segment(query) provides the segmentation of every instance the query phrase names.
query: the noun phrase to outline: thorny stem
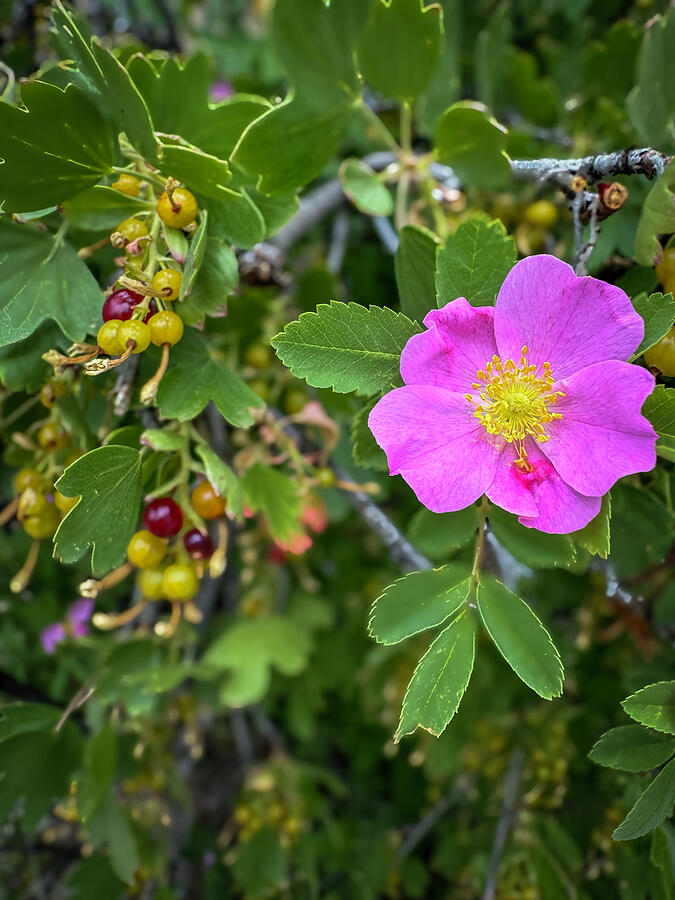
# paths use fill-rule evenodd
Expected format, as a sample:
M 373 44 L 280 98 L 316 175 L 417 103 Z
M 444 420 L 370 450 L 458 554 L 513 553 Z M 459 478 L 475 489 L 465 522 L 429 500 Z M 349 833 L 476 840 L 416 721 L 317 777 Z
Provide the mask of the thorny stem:
M 479 521 L 474 553 L 471 575 L 471 592 L 474 596 L 478 582 L 480 573 L 480 565 L 485 538 L 487 513 L 488 507 L 488 500 L 486 495 L 484 495 L 479 510 Z

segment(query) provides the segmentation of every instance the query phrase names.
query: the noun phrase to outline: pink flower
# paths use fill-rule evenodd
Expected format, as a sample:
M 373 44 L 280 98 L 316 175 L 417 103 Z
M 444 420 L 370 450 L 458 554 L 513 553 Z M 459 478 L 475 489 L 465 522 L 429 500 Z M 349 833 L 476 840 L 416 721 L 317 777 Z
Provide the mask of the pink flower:
M 651 470 L 655 464 L 655 431 L 639 410 L 655 384 L 648 370 L 625 362 L 642 340 L 644 325 L 623 290 L 590 277 L 577 277 L 570 266 L 548 254 L 525 258 L 512 269 L 503 284 L 494 307 L 474 308 L 462 297 L 428 313 L 424 320 L 427 330 L 410 338 L 401 356 L 401 373 L 405 386 L 388 392 L 371 411 L 368 425 L 387 456 L 391 475 L 401 474 L 424 506 L 437 513 L 464 509 L 486 493 L 491 502 L 518 516 L 521 524 L 551 533 L 567 533 L 580 529 L 598 514 L 602 497 L 621 476 Z
M 88 625 L 94 606 L 94 600 L 80 596 L 69 608 L 64 621 L 53 623 L 45 627 L 40 633 L 40 640 L 45 653 L 53 654 L 58 644 L 65 640 L 67 636 L 80 637 L 89 633 Z

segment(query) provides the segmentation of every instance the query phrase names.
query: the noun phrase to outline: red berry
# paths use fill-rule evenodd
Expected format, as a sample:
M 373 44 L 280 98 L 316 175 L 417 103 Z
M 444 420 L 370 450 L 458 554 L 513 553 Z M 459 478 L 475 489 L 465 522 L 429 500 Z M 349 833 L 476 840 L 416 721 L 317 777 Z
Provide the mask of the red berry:
M 195 528 L 186 533 L 183 539 L 185 548 L 192 558 L 197 559 L 205 559 L 210 557 L 214 551 L 213 543 L 208 533 L 202 532 Z
M 104 322 L 113 319 L 119 319 L 123 321 L 130 320 L 135 306 L 142 301 L 143 297 L 139 294 L 126 289 L 118 289 L 110 294 L 105 301 L 102 308 L 102 318 Z
M 146 506 L 143 515 L 143 522 L 146 528 L 153 534 L 162 538 L 168 538 L 178 533 L 183 525 L 183 515 L 179 505 L 170 497 L 161 497 L 153 500 Z

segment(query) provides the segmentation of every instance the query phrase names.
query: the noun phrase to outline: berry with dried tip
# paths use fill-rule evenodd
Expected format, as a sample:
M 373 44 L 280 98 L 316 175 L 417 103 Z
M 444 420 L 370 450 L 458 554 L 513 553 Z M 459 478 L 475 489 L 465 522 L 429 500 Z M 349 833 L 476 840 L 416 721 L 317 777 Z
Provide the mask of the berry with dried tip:
M 47 504 L 45 509 L 36 515 L 28 516 L 22 520 L 22 527 L 27 534 L 35 539 L 40 540 L 53 536 L 60 522 L 60 517 L 58 512 L 53 504 Z
M 37 437 L 37 442 L 42 449 L 57 450 L 62 448 L 68 444 L 68 434 L 62 430 L 56 422 L 47 422 L 38 430 Z
M 66 394 L 68 390 L 67 385 L 63 382 L 48 382 L 43 385 L 40 391 L 40 400 L 43 406 L 50 409 L 54 407 L 58 399 Z
M 171 227 L 182 229 L 189 225 L 195 220 L 198 210 L 197 201 L 193 194 L 185 188 L 177 187 L 172 191 L 171 196 L 165 191 L 158 200 L 157 209 L 158 216 L 165 224 Z
M 149 326 L 140 320 L 134 319 L 120 323 L 117 333 L 118 340 L 125 350 L 130 346 L 128 342 L 134 342 L 131 346 L 131 353 L 136 354 L 144 352 L 150 344 L 151 334 Z
M 169 301 L 176 300 L 179 296 L 182 280 L 182 274 L 175 269 L 168 267 L 158 271 L 152 279 L 152 285 L 153 289 L 161 293 L 164 300 Z
M 97 335 L 97 344 L 104 353 L 111 356 L 118 356 L 122 354 L 124 349 L 119 339 L 118 334 L 119 327 L 123 322 L 119 319 L 108 319 L 99 329 Z
M 128 242 L 132 242 L 148 235 L 149 233 L 148 229 L 144 222 L 134 217 L 131 217 L 121 222 L 114 231 L 121 233 Z
M 117 320 L 126 321 L 131 319 L 134 308 L 144 299 L 142 295 L 124 288 L 113 291 L 104 302 L 102 309 L 102 318 L 104 322 L 112 320 Z
M 193 559 L 207 559 L 213 554 L 214 550 L 213 543 L 208 533 L 199 530 L 195 528 L 189 531 L 184 535 L 183 542 L 186 550 Z
M 186 602 L 192 599 L 198 591 L 200 582 L 194 567 L 188 564 L 177 563 L 169 566 L 164 570 L 162 582 L 163 593 L 169 600 Z
M 221 497 L 210 482 L 205 480 L 196 485 L 191 494 L 191 504 L 195 512 L 204 519 L 209 520 L 219 518 L 224 514 L 226 507 L 226 503 L 225 498 Z
M 37 491 L 42 490 L 46 484 L 44 476 L 40 474 L 37 470 L 28 468 L 23 468 L 18 471 L 14 477 L 14 486 L 17 494 L 21 494 L 29 487 Z
M 146 529 L 142 529 L 133 535 L 127 547 L 127 558 L 131 564 L 143 569 L 157 567 L 164 557 L 166 550 L 166 545 L 164 541 Z
M 168 538 L 178 533 L 183 526 L 183 514 L 178 504 L 171 497 L 161 497 L 152 500 L 145 508 L 143 514 L 143 523 L 148 530 L 160 538 Z
M 172 346 L 179 342 L 183 336 L 184 328 L 182 320 L 177 314 L 167 310 L 162 310 L 154 315 L 149 321 L 148 325 L 150 329 L 150 336 L 152 343 L 158 346 L 165 344 Z

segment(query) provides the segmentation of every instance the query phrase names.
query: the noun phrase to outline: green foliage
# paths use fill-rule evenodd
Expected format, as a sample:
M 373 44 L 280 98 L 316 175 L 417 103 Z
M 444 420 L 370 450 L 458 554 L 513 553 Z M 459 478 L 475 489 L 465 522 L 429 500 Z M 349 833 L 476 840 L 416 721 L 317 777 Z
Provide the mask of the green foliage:
M 589 758 L 595 763 L 624 771 L 636 773 L 651 770 L 665 763 L 675 752 L 675 740 L 636 725 L 627 725 L 614 728 L 602 735 L 589 754 Z
M 424 553 L 434 560 L 440 561 L 447 558 L 450 554 L 464 546 L 475 536 L 477 527 L 476 508 L 470 506 L 464 510 L 452 513 L 437 514 L 423 508 L 417 512 L 411 521 L 409 531 L 409 536 L 412 542 Z
M 388 471 L 388 465 L 385 454 L 376 442 L 374 437 L 368 426 L 368 417 L 379 397 L 374 401 L 367 404 L 353 417 L 351 428 L 352 452 L 354 462 L 358 465 L 382 471 Z M 2 358 L 0 353 L 0 368 L 2 365 Z
M 622 705 L 624 709 L 630 716 L 641 724 L 661 732 L 675 734 L 675 681 L 664 681 L 646 686 L 623 701 Z
M 69 224 L 75 228 L 94 231 L 103 230 L 113 231 L 120 222 L 140 212 L 148 211 L 151 207 L 149 203 L 139 198 L 130 197 L 106 185 L 98 184 L 86 190 L 82 191 L 63 204 L 63 213 Z
M 365 214 L 375 216 L 389 216 L 393 211 L 393 200 L 391 194 L 372 169 L 363 161 L 356 159 L 348 159 L 343 161 L 340 170 L 340 179 L 345 193 L 358 209 Z
M 483 623 L 495 645 L 517 675 L 533 690 L 545 699 L 549 700 L 562 694 L 563 667 L 557 650 L 544 626 L 527 604 L 494 578 L 485 578 L 477 587 L 477 605 Z
M 627 100 L 629 116 L 641 139 L 656 146 L 671 146 L 675 138 L 675 65 L 672 60 L 671 50 L 675 39 L 675 16 L 671 11 L 663 16 L 656 16 L 647 27 L 638 58 L 637 85 Z
M 401 717 L 396 734 L 397 740 L 421 727 L 437 737 L 441 734 L 456 712 L 469 682 L 473 668 L 475 649 L 475 621 L 468 610 L 461 613 L 435 640 L 419 663 L 407 688 L 402 707 Z
M 196 453 L 201 459 L 205 466 L 207 479 L 227 501 L 227 507 L 236 518 L 241 517 L 243 510 L 243 490 L 239 480 L 231 468 L 205 443 L 199 443 L 196 448 Z
M 255 512 L 259 512 L 265 517 L 270 533 L 275 539 L 286 541 L 290 539 L 300 530 L 299 521 L 301 509 L 301 499 L 294 481 L 281 472 L 261 463 L 257 463 L 245 473 L 242 485 L 246 501 Z
M 606 494 L 602 500 L 601 509 L 597 516 L 582 529 L 572 534 L 572 539 L 587 551 L 604 559 L 609 556 L 610 548 L 611 494 Z
M 671 760 L 661 771 L 641 795 L 624 820 L 614 831 L 612 837 L 616 840 L 631 840 L 642 836 L 662 824 L 672 813 L 675 802 L 675 760 Z
M 671 162 L 663 173 L 657 180 L 644 201 L 636 231 L 634 251 L 637 262 L 646 266 L 653 266 L 658 263 L 661 257 L 662 249 L 658 238 L 664 234 L 671 234 L 675 229 L 675 162 Z
M 438 569 L 410 573 L 386 588 L 373 605 L 369 623 L 369 632 L 379 643 L 394 644 L 422 631 L 440 624 L 456 612 L 467 599 L 470 589 L 470 581 L 466 568 L 458 565 L 451 565 Z
M 385 96 L 394 98 L 404 103 L 411 103 L 428 85 L 435 69 L 439 51 L 442 29 L 442 20 L 439 7 L 434 5 L 423 8 L 422 0 L 391 0 L 388 4 L 377 2 L 373 4 L 371 14 L 358 45 L 358 58 L 362 73 L 370 86 Z
M 489 514 L 490 525 L 499 542 L 520 561 L 533 568 L 567 567 L 576 561 L 577 552 L 569 536 L 544 533 L 520 524 L 515 516 L 497 507 L 490 507 Z
M 461 101 L 448 108 L 437 122 L 435 135 L 436 153 L 439 161 L 451 166 L 461 181 L 473 187 L 496 188 L 503 186 L 510 173 L 510 164 L 505 152 L 507 133 L 489 114 L 487 109 L 480 104 Z
M 0 344 L 4 346 L 29 337 L 42 322 L 50 319 L 56 322 L 67 337 L 80 342 L 91 330 L 95 330 L 101 303 L 98 285 L 86 266 L 76 255 L 72 247 L 48 232 L 35 231 L 30 225 L 19 225 L 0 222 Z
M 645 332 L 643 340 L 632 358 L 637 358 L 658 342 L 670 329 L 675 321 L 675 301 L 670 293 L 665 295 L 659 292 L 648 295 L 645 291 L 632 299 L 633 307 L 643 319 L 645 324 Z
M 401 351 L 410 337 L 422 330 L 408 318 L 389 309 L 372 306 L 368 308 L 352 302 L 347 304 L 335 301 L 328 304 L 320 304 L 315 312 L 303 313 L 296 322 L 292 322 L 271 342 L 283 363 L 288 366 L 293 374 L 304 379 L 314 387 L 330 387 L 338 393 L 347 393 L 355 390 L 363 394 L 372 394 L 395 385 L 399 378 L 398 372 Z
M 435 305 L 435 278 L 437 242 L 433 234 L 425 229 L 414 226 L 405 226 L 400 233 L 399 245 L 395 254 L 394 261 L 396 280 L 402 312 L 411 319 L 422 321 L 427 312 Z
M 650 421 L 659 436 L 656 448 L 658 454 L 672 461 L 675 454 L 675 390 L 658 384 L 646 400 L 643 406 L 643 413 Z
M 502 223 L 498 220 L 488 222 L 478 216 L 463 223 L 456 232 L 448 237 L 442 247 L 438 248 L 436 258 L 436 297 L 439 308 L 458 297 L 464 297 L 474 306 L 486 306 L 494 304 L 497 293 L 504 279 L 516 261 L 516 247 L 513 239 L 508 236 Z
M 111 445 L 93 450 L 78 459 L 68 467 L 57 483 L 58 490 L 66 497 L 80 497 L 78 503 L 61 522 L 54 539 L 54 553 L 63 562 L 75 562 L 91 547 L 91 565 L 94 576 L 103 575 L 123 562 L 127 545 L 135 529 L 141 498 L 141 460 L 138 452 L 132 448 L 118 445 Z M 116 527 L 109 527 L 112 520 Z
M 50 371 L 48 364 L 42 359 L 42 355 L 52 348 L 65 349 L 68 342 L 56 324 L 49 320 L 40 325 L 28 338 L 0 347 L 0 377 L 5 387 L 11 390 L 24 390 L 30 392 L 37 392 L 45 381 Z

